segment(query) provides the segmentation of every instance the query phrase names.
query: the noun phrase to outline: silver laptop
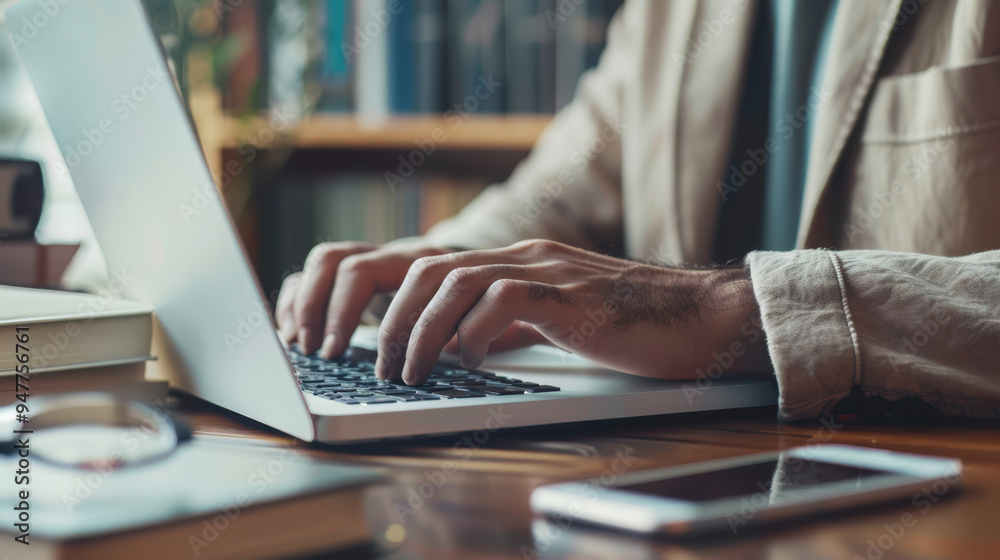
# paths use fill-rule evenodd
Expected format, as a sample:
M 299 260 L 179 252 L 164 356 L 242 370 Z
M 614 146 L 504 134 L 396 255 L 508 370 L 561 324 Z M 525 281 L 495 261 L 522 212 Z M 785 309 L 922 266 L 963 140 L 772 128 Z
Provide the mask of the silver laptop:
M 152 304 L 167 344 L 159 349 L 161 359 L 171 364 L 173 386 L 306 441 L 350 442 L 640 416 L 775 404 L 777 388 L 772 380 L 734 379 L 673 382 L 639 378 L 601 368 L 559 350 L 539 348 L 497 356 L 473 373 L 442 363 L 432 376 L 433 387 L 421 389 L 373 384 L 365 352 L 331 363 L 286 352 L 273 329 L 264 298 L 224 205 L 219 199 L 189 116 L 171 77 L 161 47 L 138 0 L 23 1 L 5 12 L 12 43 L 24 62 L 111 271 L 128 297 Z M 352 344 L 374 349 L 373 332 L 360 330 Z

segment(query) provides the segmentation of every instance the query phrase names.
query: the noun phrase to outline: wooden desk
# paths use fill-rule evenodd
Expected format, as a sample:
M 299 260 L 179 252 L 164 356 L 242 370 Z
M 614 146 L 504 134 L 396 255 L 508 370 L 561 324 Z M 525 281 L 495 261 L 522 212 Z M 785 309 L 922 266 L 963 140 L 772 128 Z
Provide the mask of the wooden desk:
M 462 559 L 473 558 L 673 558 L 868 559 L 872 560 L 968 558 L 1000 559 L 1000 422 L 947 420 L 928 425 L 859 425 L 812 422 L 776 423 L 773 408 L 667 416 L 594 424 L 479 434 L 479 444 L 469 435 L 344 447 L 308 446 L 272 430 L 200 402 L 185 399 L 180 412 L 195 427 L 196 437 L 229 436 L 262 445 L 307 448 L 318 456 L 358 464 L 390 468 L 387 482 L 367 490 L 364 513 L 376 537 L 374 550 L 355 551 L 350 557 Z M 632 471 L 805 445 L 811 443 L 834 442 L 908 452 L 946 455 L 961 458 L 965 464 L 964 488 L 929 506 L 907 502 L 880 506 L 760 532 L 747 531 L 699 542 L 652 542 L 599 532 L 534 523 L 534 534 L 528 499 L 532 488 L 548 482 L 614 475 L 612 469 Z M 917 520 L 900 533 L 897 525 L 908 512 Z

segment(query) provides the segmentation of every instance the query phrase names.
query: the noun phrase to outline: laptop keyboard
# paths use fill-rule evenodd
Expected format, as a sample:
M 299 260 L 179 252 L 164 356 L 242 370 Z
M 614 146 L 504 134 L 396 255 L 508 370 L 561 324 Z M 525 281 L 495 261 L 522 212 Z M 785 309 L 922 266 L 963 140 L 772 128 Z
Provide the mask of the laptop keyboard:
M 294 347 L 286 352 L 295 368 L 302 391 L 345 405 L 368 405 L 476 398 L 492 396 L 519 395 L 558 391 L 558 387 L 528 382 L 480 370 L 470 370 L 450 365 L 440 364 L 434 368 L 427 381 L 420 386 L 409 386 L 401 381 L 386 381 L 378 379 L 374 373 L 376 352 L 352 346 L 341 356 L 329 361 L 314 356 L 305 356 Z

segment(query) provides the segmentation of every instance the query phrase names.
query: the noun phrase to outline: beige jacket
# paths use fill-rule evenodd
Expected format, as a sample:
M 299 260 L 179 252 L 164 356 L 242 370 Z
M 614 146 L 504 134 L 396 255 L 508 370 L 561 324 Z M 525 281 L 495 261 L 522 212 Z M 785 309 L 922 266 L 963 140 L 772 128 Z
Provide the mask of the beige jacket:
M 799 116 L 815 120 L 796 252 L 751 254 L 747 259 L 781 393 L 781 416 L 789 419 L 822 415 L 851 392 L 888 398 L 918 397 L 948 414 L 1000 417 L 1000 250 L 1000 228 L 1000 4 L 984 0 L 841 0 L 832 32 L 823 90 Z M 525 238 L 547 238 L 639 259 L 699 264 L 710 261 L 720 202 L 732 186 L 726 170 L 758 6 L 745 0 L 629 0 L 610 25 L 608 45 L 598 67 L 583 78 L 575 100 L 557 116 L 531 153 L 505 184 L 492 187 L 460 214 L 429 232 L 429 240 L 442 246 L 497 247 Z

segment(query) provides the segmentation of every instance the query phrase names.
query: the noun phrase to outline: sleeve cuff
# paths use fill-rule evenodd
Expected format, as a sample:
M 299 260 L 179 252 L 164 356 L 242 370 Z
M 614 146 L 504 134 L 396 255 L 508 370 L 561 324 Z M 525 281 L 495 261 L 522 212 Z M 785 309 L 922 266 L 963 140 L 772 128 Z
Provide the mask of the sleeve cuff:
M 769 352 L 779 387 L 779 419 L 786 420 L 813 418 L 825 414 L 838 402 L 849 395 L 853 386 L 859 382 L 860 362 L 859 345 L 845 294 L 841 266 L 835 253 L 823 250 L 801 250 L 788 252 L 754 252 L 747 255 L 746 263 L 750 271 L 754 293 L 758 303 Z

